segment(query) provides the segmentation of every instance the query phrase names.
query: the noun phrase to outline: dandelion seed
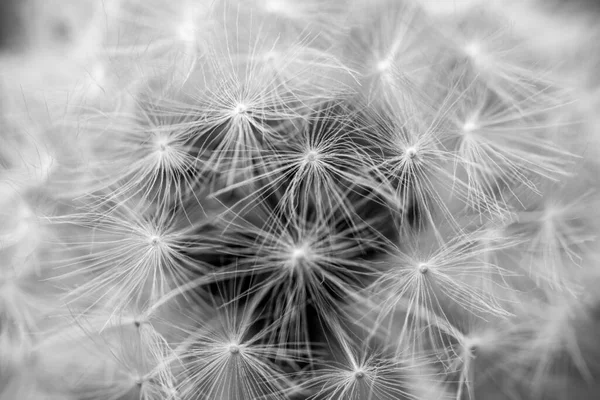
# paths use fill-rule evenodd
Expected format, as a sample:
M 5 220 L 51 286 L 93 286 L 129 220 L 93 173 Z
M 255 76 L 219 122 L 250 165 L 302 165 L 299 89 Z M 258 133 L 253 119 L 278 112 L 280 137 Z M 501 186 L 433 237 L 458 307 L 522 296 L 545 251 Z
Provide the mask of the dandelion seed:
M 489 249 L 477 241 L 481 233 L 477 231 L 466 236 L 455 238 L 442 245 L 436 250 L 419 250 L 420 246 L 409 245 L 409 250 L 401 250 L 397 247 L 396 253 L 385 261 L 390 267 L 374 284 L 372 292 L 382 295 L 379 307 L 380 313 L 374 326 L 366 327 L 371 332 L 382 324 L 394 324 L 392 320 L 383 321 L 388 316 L 401 319 L 402 323 L 398 328 L 401 343 L 411 343 L 415 352 L 427 350 L 427 345 L 441 351 L 450 345 L 447 337 L 439 332 L 448 330 L 447 326 L 451 320 L 459 319 L 465 315 L 483 319 L 496 317 L 501 319 L 509 316 L 509 302 L 504 291 L 489 291 L 488 286 L 505 288 L 509 294 L 512 289 L 505 287 L 504 278 L 512 274 L 498 265 L 488 264 L 484 260 Z M 497 249 L 503 249 L 507 243 L 499 243 Z M 393 317 L 394 313 L 401 317 Z
M 81 233 L 72 237 L 67 236 L 62 239 L 71 245 L 69 251 L 75 256 L 69 257 L 63 255 L 55 260 L 53 264 L 59 273 L 57 278 L 65 281 L 86 275 L 86 281 L 70 290 L 67 297 L 70 302 L 96 296 L 94 302 L 108 302 L 118 311 L 133 303 L 149 301 L 155 301 L 173 288 L 193 278 L 196 274 L 207 271 L 202 261 L 193 259 L 188 253 L 194 249 L 189 245 L 201 237 L 194 233 L 196 227 L 187 222 L 185 216 L 170 215 L 161 209 L 149 210 L 142 205 L 124 203 L 116 206 L 107 213 L 97 210 L 91 210 L 85 213 L 49 219 L 52 223 L 59 224 L 64 228 L 81 229 Z
M 582 272 L 581 265 L 584 259 L 589 253 L 590 246 L 595 242 L 596 238 L 592 224 L 597 218 L 593 205 L 598 201 L 595 191 L 567 190 L 571 185 L 562 185 L 552 184 L 544 187 L 545 196 L 542 200 L 536 199 L 532 205 L 528 205 L 526 210 L 515 213 L 516 221 L 507 228 L 518 235 L 528 238 L 522 245 L 526 252 L 525 260 L 521 265 L 539 286 L 549 286 L 554 291 L 558 290 L 577 291 L 579 276 Z
M 530 47 L 530 39 L 526 36 L 515 32 L 513 21 L 506 16 L 492 9 L 476 8 L 464 14 L 450 27 L 441 27 L 448 37 L 455 41 L 457 49 L 466 56 L 466 67 L 469 74 L 481 80 L 504 101 L 509 104 L 527 101 L 541 105 L 555 105 L 563 100 L 567 92 L 560 83 L 549 74 L 551 68 L 535 59 L 534 52 Z
M 453 371 L 458 371 L 459 377 L 458 381 L 459 385 L 457 393 L 457 398 L 461 398 L 466 393 L 469 398 L 474 398 L 475 394 L 474 390 L 477 374 L 482 371 L 477 371 L 476 360 L 477 362 L 477 352 L 484 343 L 485 338 L 475 335 L 463 335 L 459 332 L 455 330 L 456 337 L 461 347 L 455 355 L 456 358 L 450 361 L 450 369 Z
M 92 152 L 87 168 L 92 178 L 80 183 L 89 193 L 100 192 L 98 206 L 115 201 L 115 199 L 126 200 L 140 196 L 146 198 L 150 203 L 155 202 L 160 207 L 170 207 L 177 203 L 181 204 L 187 197 L 196 197 L 199 190 L 197 182 L 201 162 L 194 152 L 187 129 L 189 122 L 185 117 L 161 109 L 155 98 L 138 101 L 136 113 L 122 115 L 118 113 L 109 115 L 103 114 L 94 115 L 90 119 L 87 136 Z
M 280 329 L 274 333 L 277 341 L 291 341 L 302 347 L 308 341 L 308 306 L 315 305 L 324 324 L 340 313 L 343 302 L 360 295 L 361 281 L 371 279 L 376 269 L 360 260 L 370 247 L 377 248 L 377 238 L 368 236 L 369 222 L 365 221 L 363 225 L 347 226 L 343 217 L 330 216 L 327 221 L 316 215 L 311 216 L 298 211 L 294 214 L 287 214 L 285 222 L 275 215 L 266 214 L 266 224 L 257 226 L 250 221 L 239 219 L 226 223 L 228 235 L 222 238 L 223 253 L 236 257 L 236 261 L 222 272 L 222 279 L 233 276 L 252 281 L 264 276 L 264 284 L 248 289 L 245 294 L 266 306 L 266 313 L 279 321 Z M 258 207 L 253 212 L 260 211 Z
M 257 43 L 247 49 L 241 48 L 235 56 L 247 65 L 255 65 L 265 73 L 275 78 L 280 86 L 281 92 L 287 93 L 297 101 L 311 108 L 343 98 L 354 93 L 352 87 L 356 82 L 356 72 L 352 70 L 346 65 L 333 53 L 321 47 L 319 38 L 313 38 L 309 32 L 300 32 L 289 40 L 283 40 L 279 33 L 274 40 L 260 30 L 249 34 L 256 36 Z
M 67 378 L 61 375 L 63 384 L 69 392 L 78 394 L 81 399 L 91 400 L 100 397 L 115 400 L 134 394 L 145 400 L 173 399 L 175 380 L 172 363 L 175 359 L 172 351 L 163 336 L 149 323 L 144 323 L 139 326 L 119 323 L 106 326 L 106 318 L 90 318 L 86 317 L 78 317 L 77 322 L 46 337 L 36 347 L 36 354 L 41 363 L 41 368 L 46 368 L 51 377 L 57 377 L 65 371 L 78 371 L 74 375 Z
M 290 384 L 289 378 L 276 361 L 284 361 L 293 364 L 297 361 L 297 354 L 284 350 L 285 342 L 272 344 L 266 340 L 273 328 L 269 325 L 255 333 L 252 328 L 260 316 L 255 315 L 257 305 L 239 301 L 240 291 L 238 277 L 234 277 L 230 287 L 222 281 L 218 283 L 219 295 L 212 297 L 206 310 L 199 309 L 198 305 L 192 305 L 194 312 L 209 316 L 204 322 L 195 322 L 193 327 L 183 330 L 187 335 L 184 340 L 175 350 L 183 364 L 184 368 L 179 377 L 179 390 L 187 398 L 201 397 L 231 399 L 260 398 L 269 398 L 283 400 Z
M 513 321 L 511 329 L 507 331 L 507 337 L 513 340 L 505 345 L 505 349 L 509 349 L 510 357 L 504 357 L 501 366 L 504 373 L 512 380 L 518 382 L 524 379 L 528 382 L 527 387 L 528 394 L 533 397 L 544 397 L 548 390 L 548 382 L 559 379 L 563 382 L 571 382 L 571 378 L 579 382 L 593 382 L 590 366 L 595 364 L 594 357 L 597 357 L 597 350 L 593 340 L 588 340 L 588 333 L 595 330 L 582 329 L 583 326 L 591 327 L 598 322 L 586 316 L 585 306 L 571 295 L 555 293 L 549 303 L 531 299 L 525 312 Z M 503 348 L 496 353 L 508 353 Z
M 374 4 L 367 2 L 359 2 L 354 7 L 351 21 L 355 21 L 356 28 L 351 31 L 344 53 L 347 64 L 360 73 L 360 84 L 357 88 L 373 104 L 383 104 L 401 93 L 418 98 L 422 95 L 428 67 L 432 63 L 435 56 L 435 41 L 427 29 L 428 22 L 419 7 L 411 2 L 379 1 Z
M 385 346 L 376 346 L 374 342 L 367 340 L 361 343 L 360 339 L 350 340 L 341 334 L 338 338 L 334 333 L 334 338 L 330 342 L 335 354 L 334 359 L 317 370 L 314 378 L 308 380 L 306 386 L 314 389 L 314 394 L 309 399 L 323 399 L 327 400 L 342 399 L 389 399 L 404 398 L 414 400 L 418 398 L 417 386 L 414 378 L 419 374 L 420 363 L 425 362 L 415 358 L 412 364 L 400 357 L 396 358 L 387 356 Z M 434 384 L 434 375 L 421 374 L 421 378 L 425 380 L 431 380 L 430 385 Z
M 575 159 L 574 155 L 556 145 L 549 133 L 553 129 L 547 122 L 549 114 L 561 108 L 535 106 L 527 103 L 506 103 L 479 81 L 464 81 L 460 77 L 459 84 L 460 88 L 452 95 L 453 108 L 449 111 L 449 121 L 454 128 L 444 133 L 441 141 L 449 148 L 455 150 L 457 158 L 454 163 L 454 171 L 455 179 L 462 182 L 455 187 L 462 192 L 460 198 L 470 207 L 477 211 L 501 219 L 508 219 L 510 199 L 516 196 L 514 187 L 523 186 L 535 193 L 540 193 L 533 181 L 541 179 L 554 180 L 566 175 L 568 165 Z M 535 98 L 531 95 L 529 101 Z
M 254 207 L 257 203 L 255 199 L 263 199 L 269 196 L 279 198 L 275 207 L 275 212 L 293 213 L 313 207 L 325 219 L 334 210 L 342 214 L 348 223 L 352 224 L 356 219 L 356 207 L 369 196 L 375 197 L 370 187 L 379 183 L 373 179 L 374 164 L 367 150 L 360 147 L 355 136 L 360 139 L 360 132 L 355 131 L 342 117 L 347 114 L 333 115 L 338 108 L 333 105 L 326 107 L 318 107 L 314 115 L 299 123 L 289 140 L 279 144 L 269 151 L 265 151 L 260 160 L 261 167 L 257 174 L 241 181 L 235 185 L 227 187 L 223 190 L 246 186 L 253 189 L 244 200 L 248 202 L 250 207 Z
M 275 128 L 282 121 L 299 119 L 298 104 L 279 78 L 266 69 L 257 60 L 237 61 L 242 57 L 231 53 L 235 51 L 253 51 L 260 43 L 252 43 L 253 35 L 248 38 L 241 38 L 242 33 L 236 31 L 234 39 L 222 34 L 214 34 L 216 43 L 223 43 L 222 47 L 216 45 L 210 49 L 210 57 L 191 76 L 179 98 L 169 102 L 165 106 L 177 115 L 187 115 L 190 119 L 185 131 L 190 136 L 191 150 L 202 161 L 198 168 L 203 174 L 222 179 L 226 186 L 235 185 L 242 179 L 252 176 L 252 171 L 261 168 L 263 152 L 272 150 L 274 145 L 282 139 L 282 133 Z
M 388 102 L 381 110 L 367 109 L 362 117 L 365 125 L 374 127 L 363 133 L 367 141 L 378 147 L 378 153 L 373 159 L 377 166 L 371 170 L 383 184 L 376 189 L 392 204 L 400 204 L 408 219 L 410 209 L 418 209 L 422 216 L 417 221 L 416 227 L 419 232 L 427 227 L 436 231 L 438 216 L 456 229 L 460 229 L 453 213 L 450 208 L 452 197 L 464 202 L 466 189 L 464 184 L 455 178 L 451 170 L 453 155 L 440 141 L 444 133 L 441 129 L 445 110 L 433 115 L 426 113 L 415 104 L 411 106 L 404 104 L 399 98 L 392 102 Z
M 122 2 L 120 9 L 108 14 L 109 32 L 107 48 L 112 57 L 143 57 L 149 64 L 154 65 L 160 60 L 176 60 L 183 52 L 191 55 L 197 51 L 201 53 L 204 46 L 202 34 L 211 29 L 213 22 L 210 15 L 210 8 L 207 2 L 186 0 L 167 2 L 147 2 L 136 0 Z M 197 44 L 200 48 L 196 49 Z

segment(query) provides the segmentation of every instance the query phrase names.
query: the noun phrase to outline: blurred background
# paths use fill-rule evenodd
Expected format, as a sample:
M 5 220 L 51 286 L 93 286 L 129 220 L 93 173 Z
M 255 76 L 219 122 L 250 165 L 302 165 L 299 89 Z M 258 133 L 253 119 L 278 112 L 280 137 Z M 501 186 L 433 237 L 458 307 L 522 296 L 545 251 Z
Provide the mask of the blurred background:
M 79 29 L 83 28 L 93 6 L 105 0 L 0 0 L 0 51 L 7 52 L 21 52 L 40 46 L 64 46 L 74 41 Z M 558 13 L 562 16 L 570 18 L 580 18 L 582 23 L 595 23 L 600 13 L 600 0 L 524 0 L 518 2 L 525 3 L 532 2 L 552 14 Z M 448 9 L 450 2 L 454 7 L 461 3 L 472 3 L 477 1 L 469 0 L 433 0 L 429 2 L 433 8 Z M 489 0 L 490 4 L 498 0 Z M 508 4 L 511 0 L 503 1 Z

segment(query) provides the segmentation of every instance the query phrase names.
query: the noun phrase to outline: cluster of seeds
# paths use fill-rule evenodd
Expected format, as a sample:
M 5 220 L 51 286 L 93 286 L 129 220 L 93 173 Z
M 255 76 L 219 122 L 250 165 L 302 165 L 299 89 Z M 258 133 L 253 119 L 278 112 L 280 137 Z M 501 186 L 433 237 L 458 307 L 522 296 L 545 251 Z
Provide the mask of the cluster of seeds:
M 595 94 L 585 65 L 578 68 L 560 59 L 574 52 L 545 42 L 555 40 L 557 22 L 531 4 L 410 0 L 105 0 L 101 2 L 68 0 L 56 6 L 22 8 L 32 22 L 23 41 L 26 51 L 5 54 L 0 63 L 0 400 L 463 400 L 592 399 L 600 389 L 597 298 L 600 215 L 598 149 L 593 115 Z

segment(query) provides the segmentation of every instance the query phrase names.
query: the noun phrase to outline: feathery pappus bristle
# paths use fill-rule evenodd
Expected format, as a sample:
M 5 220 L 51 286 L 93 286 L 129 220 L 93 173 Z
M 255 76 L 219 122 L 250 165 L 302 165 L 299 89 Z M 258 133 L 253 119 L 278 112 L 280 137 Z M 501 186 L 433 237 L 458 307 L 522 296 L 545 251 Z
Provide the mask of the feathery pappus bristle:
M 565 6 L 551 1 L 315 0 L 6 0 L 0 4 L 0 400 L 565 400 L 594 400 L 600 392 L 598 285 L 600 278 L 600 170 L 598 50 L 598 11 L 574 1 Z

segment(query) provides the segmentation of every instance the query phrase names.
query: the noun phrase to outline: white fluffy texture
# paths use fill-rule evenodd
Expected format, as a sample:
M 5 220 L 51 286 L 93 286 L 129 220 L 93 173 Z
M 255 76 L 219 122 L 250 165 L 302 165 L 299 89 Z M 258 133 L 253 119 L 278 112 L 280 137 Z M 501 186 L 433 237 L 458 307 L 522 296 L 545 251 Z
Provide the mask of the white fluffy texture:
M 0 400 L 74 399 L 97 400 L 192 400 L 293 399 L 338 400 L 566 398 L 568 392 L 591 400 L 600 382 L 599 347 L 593 336 L 598 326 L 600 204 L 598 110 L 600 102 L 595 39 L 599 29 L 590 16 L 572 9 L 562 15 L 536 1 L 319 0 L 182 0 L 26 1 L 19 4 L 19 14 L 26 23 L 20 49 L 0 55 Z

